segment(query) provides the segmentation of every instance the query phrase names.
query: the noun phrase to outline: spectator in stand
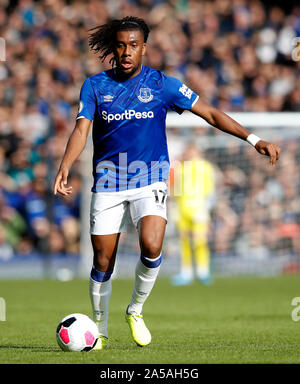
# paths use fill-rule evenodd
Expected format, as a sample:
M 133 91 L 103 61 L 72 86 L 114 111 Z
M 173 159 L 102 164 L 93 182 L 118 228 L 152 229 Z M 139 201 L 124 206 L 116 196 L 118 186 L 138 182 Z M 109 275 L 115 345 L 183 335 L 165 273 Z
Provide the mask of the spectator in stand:
M 2 234 L 2 243 L 7 245 L 11 247 L 16 251 L 18 250 L 18 246 L 23 234 L 25 233 L 26 227 L 25 221 L 17 210 L 12 207 L 8 205 L 8 203 L 3 195 L 4 194 L 0 194 L 0 223 Z
M 12 245 L 7 241 L 7 237 L 6 232 L 1 223 L 0 226 L 0 261 L 7 261 L 14 257 L 14 251 Z

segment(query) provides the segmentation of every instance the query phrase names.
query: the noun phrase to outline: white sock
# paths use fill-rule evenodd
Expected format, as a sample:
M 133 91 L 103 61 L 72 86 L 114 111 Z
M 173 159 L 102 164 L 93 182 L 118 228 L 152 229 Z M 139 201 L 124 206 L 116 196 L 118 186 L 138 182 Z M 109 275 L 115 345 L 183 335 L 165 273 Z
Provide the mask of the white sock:
M 108 317 L 108 313 L 109 303 L 111 295 L 112 289 L 111 279 L 104 282 L 98 282 L 90 278 L 89 287 L 90 297 L 92 305 L 93 313 L 93 319 L 98 327 L 99 333 L 103 334 L 104 336 L 108 337 L 108 331 L 107 327 Z
M 188 279 L 192 279 L 193 277 L 193 270 L 192 266 L 183 266 L 181 269 L 181 274 L 184 278 Z
M 127 313 L 136 313 L 141 314 L 142 312 L 143 305 L 148 297 L 154 285 L 160 269 L 161 255 L 154 259 L 146 258 L 142 256 L 139 260 L 136 266 L 135 275 L 135 283 L 133 288 L 131 301 L 127 309 Z M 144 265 L 145 262 L 148 266 Z
M 210 273 L 209 268 L 208 266 L 197 266 L 197 270 L 196 268 L 198 278 L 206 278 L 208 277 Z

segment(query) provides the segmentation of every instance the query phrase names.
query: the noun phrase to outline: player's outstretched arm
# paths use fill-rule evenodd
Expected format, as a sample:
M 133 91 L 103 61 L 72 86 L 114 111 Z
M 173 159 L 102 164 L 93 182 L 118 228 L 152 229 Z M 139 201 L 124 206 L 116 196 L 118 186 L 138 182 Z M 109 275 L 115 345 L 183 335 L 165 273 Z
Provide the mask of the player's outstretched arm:
M 58 172 L 54 184 L 53 191 L 55 195 L 59 193 L 62 195 L 66 196 L 72 193 L 72 187 L 67 185 L 67 181 L 69 170 L 74 162 L 79 156 L 85 147 L 89 131 L 92 123 L 89 119 L 81 118 L 76 121 L 75 127 L 68 141 L 64 155 Z
M 233 135 L 243 140 L 246 140 L 253 145 L 258 152 L 263 155 L 269 156 L 271 165 L 275 165 L 280 156 L 280 147 L 275 144 L 270 143 L 263 140 L 252 134 L 246 129 L 230 117 L 221 111 L 209 105 L 204 102 L 199 98 L 190 111 L 206 120 L 211 125 L 225 132 Z

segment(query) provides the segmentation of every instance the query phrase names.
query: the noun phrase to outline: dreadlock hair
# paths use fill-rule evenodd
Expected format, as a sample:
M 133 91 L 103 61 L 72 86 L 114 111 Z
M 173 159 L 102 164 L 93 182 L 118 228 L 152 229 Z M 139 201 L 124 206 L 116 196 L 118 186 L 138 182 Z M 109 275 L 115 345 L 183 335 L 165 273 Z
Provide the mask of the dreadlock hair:
M 103 62 L 107 56 L 114 52 L 115 43 L 117 31 L 139 29 L 143 34 L 145 43 L 147 42 L 148 36 L 150 32 L 149 28 L 143 19 L 136 17 L 128 16 L 120 20 L 117 19 L 109 21 L 108 23 L 91 29 L 88 31 L 95 31 L 89 35 L 89 45 L 92 51 L 100 52 L 99 59 Z M 115 59 L 113 55 L 109 62 L 113 65 L 115 64 Z

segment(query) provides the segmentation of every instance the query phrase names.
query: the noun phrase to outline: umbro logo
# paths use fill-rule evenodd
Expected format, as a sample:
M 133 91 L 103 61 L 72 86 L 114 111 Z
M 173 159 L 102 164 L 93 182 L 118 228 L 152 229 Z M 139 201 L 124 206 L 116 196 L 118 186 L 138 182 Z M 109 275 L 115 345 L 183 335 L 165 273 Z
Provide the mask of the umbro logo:
M 115 96 L 110 95 L 106 95 L 104 96 L 103 97 L 104 101 L 107 102 L 112 102 L 112 101 L 114 97 Z

